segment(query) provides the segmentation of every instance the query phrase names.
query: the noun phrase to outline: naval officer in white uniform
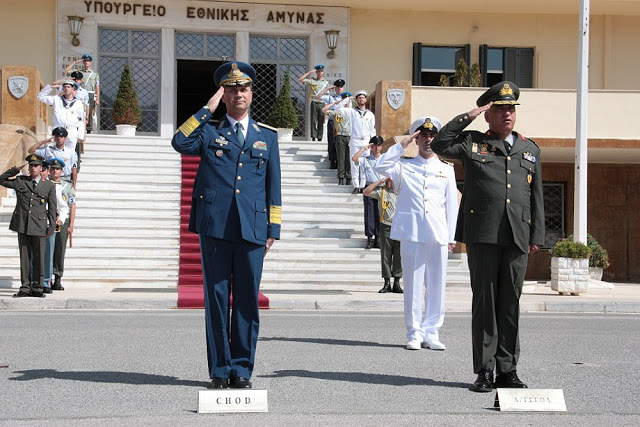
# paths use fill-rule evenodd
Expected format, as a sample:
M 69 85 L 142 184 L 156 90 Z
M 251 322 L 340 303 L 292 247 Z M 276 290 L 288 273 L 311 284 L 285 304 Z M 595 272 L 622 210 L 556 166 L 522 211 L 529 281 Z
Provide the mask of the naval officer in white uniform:
M 377 172 L 392 179 L 397 188 L 398 196 L 396 212 L 391 230 L 391 238 L 401 242 L 401 255 L 405 286 L 404 299 L 405 322 L 407 329 L 407 349 L 414 350 L 425 348 L 444 351 L 445 345 L 439 340 L 439 332 L 444 320 L 446 274 L 448 253 L 456 246 L 454 238 L 458 208 L 458 200 L 454 169 L 451 164 L 441 161 L 431 149 L 430 144 L 441 127 L 440 121 L 432 116 L 415 120 L 410 129 L 410 135 L 399 143 L 392 146 L 378 160 L 375 167 Z M 402 158 L 406 147 L 415 139 L 420 153 L 414 158 Z M 422 315 L 423 285 L 427 288 L 424 294 L 425 310 Z

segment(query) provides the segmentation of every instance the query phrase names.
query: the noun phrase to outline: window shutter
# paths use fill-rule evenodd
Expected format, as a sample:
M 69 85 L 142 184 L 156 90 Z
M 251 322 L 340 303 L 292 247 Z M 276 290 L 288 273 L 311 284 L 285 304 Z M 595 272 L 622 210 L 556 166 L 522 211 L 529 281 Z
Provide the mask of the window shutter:
M 519 85 L 517 75 L 517 53 L 518 49 L 514 48 L 504 48 L 503 66 L 504 68 L 504 79 L 515 83 Z
M 479 64 L 481 75 L 482 82 L 482 86 L 484 87 L 488 86 L 487 79 L 487 75 L 488 57 L 487 59 L 488 51 L 488 47 L 485 43 L 479 46 Z
M 417 86 L 422 86 L 422 43 L 413 43 L 413 58 L 412 81 L 412 85 Z
M 518 68 L 518 80 L 515 82 L 522 88 L 533 88 L 533 62 L 534 52 L 533 48 L 523 48 L 518 50 L 519 55 Z

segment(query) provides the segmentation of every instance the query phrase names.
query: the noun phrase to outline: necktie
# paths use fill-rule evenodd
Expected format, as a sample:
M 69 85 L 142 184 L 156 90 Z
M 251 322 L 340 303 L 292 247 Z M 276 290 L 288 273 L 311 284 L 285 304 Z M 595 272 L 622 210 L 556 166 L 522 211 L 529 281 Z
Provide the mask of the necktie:
M 242 131 L 243 127 L 241 123 L 237 121 L 236 126 L 236 134 L 239 141 L 241 145 L 243 145 L 245 141 L 244 139 L 244 135 Z
M 509 153 L 510 153 L 511 146 L 508 141 L 504 140 L 503 141 L 505 148 L 506 152 Z

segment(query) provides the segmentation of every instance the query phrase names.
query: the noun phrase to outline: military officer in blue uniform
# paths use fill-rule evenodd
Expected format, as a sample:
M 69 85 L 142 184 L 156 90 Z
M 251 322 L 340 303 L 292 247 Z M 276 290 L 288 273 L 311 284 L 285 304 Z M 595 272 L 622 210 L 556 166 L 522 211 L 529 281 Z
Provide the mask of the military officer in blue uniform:
M 248 115 L 252 99 L 252 86 L 256 73 L 253 67 L 246 63 L 234 61 L 221 65 L 214 74 L 215 83 L 221 88 L 210 98 L 207 104 L 180 126 L 172 140 L 173 149 L 183 154 L 200 156 L 201 160 L 194 184 L 189 230 L 200 235 L 204 284 L 207 349 L 211 388 L 250 388 L 259 328 L 258 295 L 264 257 L 274 241 L 280 237 L 281 221 L 281 175 L 278 143 L 275 129 L 256 122 Z M 219 122 L 209 121 L 221 101 L 226 104 L 227 113 Z M 229 297 L 231 292 L 233 302 L 230 316 Z
M 544 242 L 544 215 L 540 149 L 535 142 L 513 131 L 520 90 L 513 82 L 503 81 L 491 87 L 477 99 L 477 107 L 456 117 L 441 129 L 431 144 L 433 151 L 446 158 L 458 159 L 462 162 L 465 172 L 463 195 L 459 211 L 455 239 L 466 243 L 470 270 L 472 293 L 472 331 L 473 365 L 477 378 L 470 390 L 478 392 L 489 392 L 496 387 L 523 388 L 527 387 L 517 376 L 516 369 L 519 357 L 519 302 L 528 260 L 528 254 L 536 252 Z M 465 131 L 466 127 L 482 113 L 490 128 L 487 132 Z M 494 368 L 497 375 L 494 382 Z

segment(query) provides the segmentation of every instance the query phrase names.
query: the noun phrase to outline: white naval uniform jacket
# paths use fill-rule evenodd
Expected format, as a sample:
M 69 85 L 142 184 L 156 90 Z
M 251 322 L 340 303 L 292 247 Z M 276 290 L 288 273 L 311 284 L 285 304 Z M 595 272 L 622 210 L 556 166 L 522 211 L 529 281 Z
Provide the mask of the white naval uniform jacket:
M 420 156 L 413 158 L 402 158 L 405 149 L 398 143 L 391 147 L 378 160 L 374 168 L 379 173 L 392 179 L 398 194 L 397 205 L 390 236 L 394 240 L 424 243 L 431 243 L 436 242 L 443 246 L 455 242 L 454 238 L 458 211 L 458 200 L 454 169 L 452 165 L 442 162 L 437 156 L 427 159 Z

